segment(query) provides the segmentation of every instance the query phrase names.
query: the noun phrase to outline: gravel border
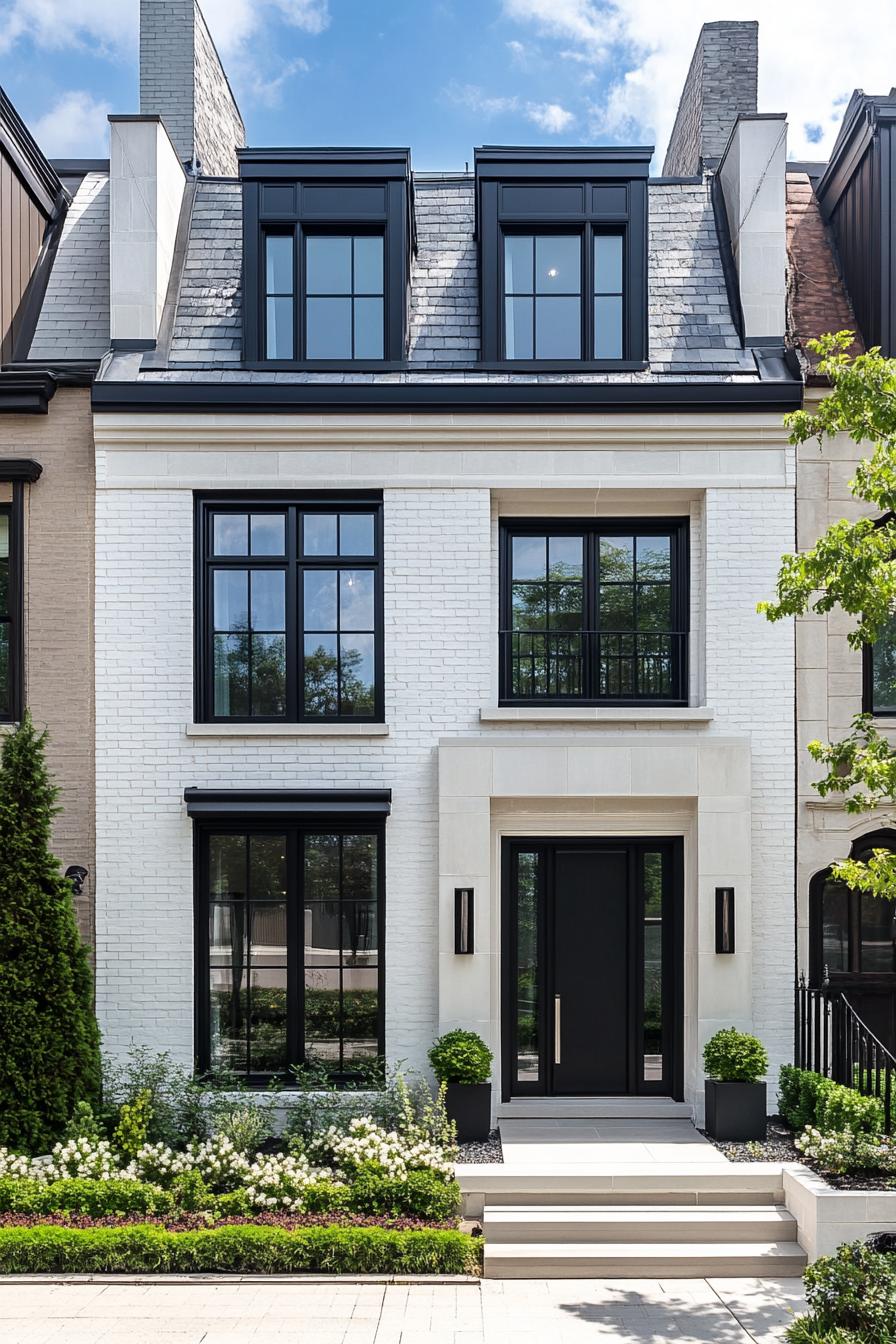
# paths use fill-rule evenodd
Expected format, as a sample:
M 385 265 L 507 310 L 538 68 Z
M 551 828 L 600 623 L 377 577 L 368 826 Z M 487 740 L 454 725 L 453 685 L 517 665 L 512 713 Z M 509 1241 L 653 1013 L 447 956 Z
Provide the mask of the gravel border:
M 461 1164 L 498 1164 L 503 1163 L 503 1152 L 499 1132 L 497 1128 L 490 1133 L 487 1141 L 463 1143 L 459 1145 L 457 1162 Z
M 703 1131 L 704 1137 L 730 1161 L 743 1163 L 758 1162 L 797 1162 L 807 1167 L 823 1178 L 834 1190 L 896 1192 L 896 1177 L 873 1171 L 838 1174 L 827 1171 L 811 1161 L 795 1147 L 793 1133 L 780 1116 L 768 1117 L 766 1140 L 737 1143 L 716 1140 Z

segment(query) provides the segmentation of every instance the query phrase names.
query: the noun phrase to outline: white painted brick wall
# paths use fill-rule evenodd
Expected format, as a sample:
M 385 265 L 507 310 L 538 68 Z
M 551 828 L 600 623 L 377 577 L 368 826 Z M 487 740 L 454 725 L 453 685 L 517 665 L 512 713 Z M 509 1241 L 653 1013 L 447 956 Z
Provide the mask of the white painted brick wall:
M 97 513 L 97 1004 L 107 1049 L 122 1052 L 132 1040 L 171 1050 L 186 1063 L 192 1058 L 192 832 L 182 801 L 184 787 L 392 787 L 393 812 L 387 828 L 386 1023 L 388 1055 L 419 1066 L 437 1027 L 437 862 L 436 751 L 441 735 L 486 733 L 477 711 L 494 699 L 495 563 L 489 489 L 440 486 L 385 489 L 386 717 L 391 729 L 388 739 L 187 739 L 183 725 L 192 719 L 192 493 L 186 489 L 99 489 Z M 776 1064 L 789 1055 L 792 1011 L 793 925 L 793 649 L 790 623 L 771 627 L 755 613 L 756 600 L 771 590 L 779 555 L 793 545 L 793 497 L 788 488 L 712 488 L 692 510 L 692 606 L 697 627 L 705 626 L 706 701 L 717 715 L 703 733 L 751 735 L 753 747 L 753 863 L 754 1021 Z M 567 724 L 535 729 L 539 736 L 576 731 Z M 602 730 L 587 727 L 580 735 L 597 745 Z M 251 462 L 238 475 L 251 480 Z

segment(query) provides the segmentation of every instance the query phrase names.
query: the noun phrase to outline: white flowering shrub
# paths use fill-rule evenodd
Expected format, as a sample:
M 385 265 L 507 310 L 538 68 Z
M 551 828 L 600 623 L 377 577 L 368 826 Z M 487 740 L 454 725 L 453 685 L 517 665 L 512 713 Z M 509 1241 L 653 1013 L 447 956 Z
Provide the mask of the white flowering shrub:
M 222 1191 L 236 1190 L 243 1185 L 250 1166 L 249 1159 L 239 1152 L 231 1139 L 223 1135 L 218 1135 L 210 1139 L 200 1142 L 191 1142 L 182 1156 L 186 1163 L 185 1170 L 197 1170 L 211 1189 Z
M 170 1185 L 174 1178 L 190 1169 L 186 1154 L 177 1152 L 164 1143 L 145 1143 L 138 1150 L 127 1169 L 129 1176 L 144 1183 L 155 1184 L 165 1188 Z
M 893 1139 L 883 1136 L 846 1131 L 825 1133 L 813 1126 L 808 1126 L 794 1141 L 797 1148 L 805 1157 L 827 1171 L 837 1174 L 861 1170 L 874 1170 L 891 1171 L 896 1170 L 896 1144 Z
M 311 1153 L 323 1162 L 328 1162 L 339 1172 L 349 1176 L 365 1163 L 376 1163 L 390 1179 L 403 1180 L 410 1171 L 428 1171 L 448 1183 L 454 1179 L 454 1165 L 445 1150 L 417 1136 L 405 1136 L 393 1130 L 389 1132 L 368 1117 L 358 1117 L 351 1120 L 347 1131 L 343 1132 L 333 1126 L 311 1143 Z
M 104 1179 L 119 1178 L 128 1175 L 121 1168 L 117 1157 L 108 1141 L 83 1137 L 70 1139 L 63 1143 L 57 1143 L 52 1150 L 49 1162 L 42 1163 L 38 1161 L 32 1164 L 32 1178 L 50 1181 L 69 1178 Z
M 0 1179 L 8 1178 L 36 1179 L 32 1170 L 33 1160 L 26 1156 L 12 1153 L 5 1147 L 0 1147 Z
M 334 1174 L 329 1167 L 314 1168 L 306 1156 L 268 1155 L 258 1154 L 244 1177 L 244 1189 L 254 1210 L 301 1212 L 305 1206 L 304 1194 L 310 1186 L 326 1180 L 334 1189 L 343 1183 L 334 1179 Z

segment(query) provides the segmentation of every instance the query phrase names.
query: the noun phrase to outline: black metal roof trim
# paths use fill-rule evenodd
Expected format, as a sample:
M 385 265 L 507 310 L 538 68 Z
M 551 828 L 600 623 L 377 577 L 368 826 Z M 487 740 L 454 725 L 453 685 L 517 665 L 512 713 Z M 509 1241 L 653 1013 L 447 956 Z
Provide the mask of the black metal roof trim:
M 59 178 L 5 93 L 0 87 L 0 142 L 27 188 L 41 209 L 49 217 L 60 203 L 68 201 L 69 197 Z
M 802 382 L 795 379 L 746 383 L 529 384 L 486 383 L 468 384 L 337 384 L 215 383 L 150 381 L 130 382 L 93 382 L 92 403 L 96 412 L 279 413 L 455 413 L 492 411 L 505 414 L 560 413 L 731 411 L 743 412 L 792 411 L 802 405 Z
M 715 173 L 711 178 L 710 195 L 719 250 L 729 307 L 732 321 L 743 346 L 744 342 L 745 325 L 739 286 L 730 233 L 730 227 L 719 174 Z
M 57 391 L 57 382 L 54 376 L 48 372 L 25 373 L 5 370 L 0 373 L 0 413 L 15 414 L 47 414 L 49 402 Z
M 476 180 L 495 177 L 589 177 L 617 176 L 647 178 L 655 147 L 544 147 L 497 146 L 487 145 L 473 149 Z
M 816 195 L 824 220 L 828 222 L 841 196 L 851 181 L 857 167 L 874 137 L 879 124 L 896 120 L 896 96 L 892 93 L 886 96 L 867 95 L 861 90 L 855 90 L 848 105 L 828 163 L 815 188 Z
M 34 459 L 0 459 L 0 481 L 7 482 L 23 481 L 32 483 L 38 480 L 42 473 L 42 465 Z
M 15 359 L 26 359 L 34 337 L 62 234 L 67 212 L 66 208 L 59 206 L 45 228 L 40 251 L 19 306 L 17 315 L 15 343 L 12 353 Z
M 387 818 L 391 810 L 391 789 L 371 790 L 228 790 L 188 787 L 183 791 L 188 815 L 195 819 L 210 820 L 231 820 L 249 815 L 255 817 L 310 819 L 323 818 L 343 820 Z
M 380 180 L 388 178 L 410 179 L 411 173 L 411 150 L 406 147 L 391 148 L 313 147 L 280 148 L 247 148 L 237 150 L 240 178 L 244 180 L 270 179 L 279 177 L 300 178 L 361 178 L 368 177 Z
M 50 164 L 59 177 L 82 177 L 90 173 L 108 173 L 110 169 L 110 158 L 55 158 L 50 160 Z
M 23 374 L 31 377 L 49 375 L 54 379 L 58 387 L 89 387 L 98 372 L 100 360 L 82 361 L 74 360 L 42 361 L 13 360 L 3 365 L 2 374 Z

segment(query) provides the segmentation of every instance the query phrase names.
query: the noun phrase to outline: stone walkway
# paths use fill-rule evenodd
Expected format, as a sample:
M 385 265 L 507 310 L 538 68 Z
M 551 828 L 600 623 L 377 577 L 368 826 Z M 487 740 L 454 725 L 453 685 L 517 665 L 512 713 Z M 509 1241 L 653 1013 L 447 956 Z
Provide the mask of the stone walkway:
M 505 1166 L 512 1171 L 541 1172 L 584 1166 L 636 1165 L 640 1169 L 660 1164 L 693 1164 L 722 1169 L 729 1165 L 724 1155 L 700 1133 L 688 1119 L 664 1118 L 660 1119 L 595 1119 L 591 1120 L 547 1119 L 500 1120 L 500 1129 Z
M 202 1283 L 102 1284 L 0 1283 L 0 1339 L 5 1344 L 178 1344 L 453 1344 L 577 1344 L 606 1341 L 618 1344 L 771 1344 L 782 1340 L 785 1325 L 804 1306 L 799 1279 L 780 1280 L 574 1281 L 493 1281 L 456 1285 L 348 1283 Z

